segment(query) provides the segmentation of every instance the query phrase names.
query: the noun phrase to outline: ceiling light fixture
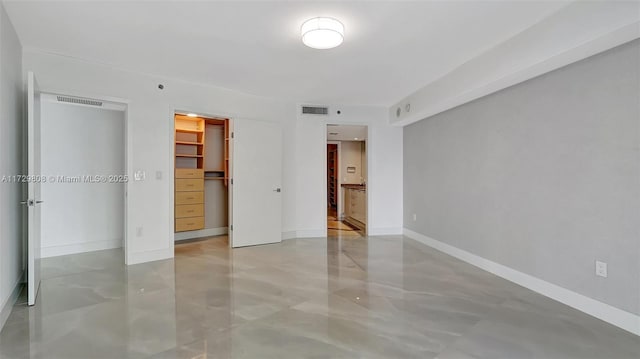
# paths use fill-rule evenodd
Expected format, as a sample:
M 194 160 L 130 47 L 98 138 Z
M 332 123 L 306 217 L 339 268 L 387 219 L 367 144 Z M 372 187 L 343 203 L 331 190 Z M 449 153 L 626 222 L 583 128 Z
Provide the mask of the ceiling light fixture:
M 301 34 L 303 43 L 309 47 L 317 49 L 329 49 L 339 46 L 344 41 L 344 27 L 342 23 L 336 19 L 324 17 L 318 17 L 307 20 L 301 25 Z
M 198 117 L 198 115 L 194 113 L 188 113 L 187 116 L 190 117 Z

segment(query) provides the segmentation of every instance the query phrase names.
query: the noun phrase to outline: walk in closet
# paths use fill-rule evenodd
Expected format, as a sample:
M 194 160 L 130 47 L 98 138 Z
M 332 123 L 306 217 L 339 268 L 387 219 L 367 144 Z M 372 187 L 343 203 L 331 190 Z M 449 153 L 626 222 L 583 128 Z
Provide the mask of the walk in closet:
M 222 118 L 210 118 L 181 114 L 175 114 L 175 225 L 176 239 L 188 239 L 223 234 L 227 233 L 228 221 L 229 150 L 229 120 Z

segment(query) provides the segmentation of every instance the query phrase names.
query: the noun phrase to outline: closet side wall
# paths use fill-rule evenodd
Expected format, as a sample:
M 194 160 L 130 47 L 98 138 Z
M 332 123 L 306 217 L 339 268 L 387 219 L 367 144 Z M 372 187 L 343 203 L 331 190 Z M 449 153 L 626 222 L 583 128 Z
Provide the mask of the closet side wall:
M 227 227 L 228 221 L 227 217 L 228 209 L 227 201 L 228 191 L 228 187 L 224 185 L 223 174 L 215 173 L 223 177 L 214 179 L 205 179 L 205 229 L 222 228 Z M 224 171 L 224 141 L 225 135 L 224 130 L 224 126 L 207 124 L 205 128 L 205 170 L 220 171 Z

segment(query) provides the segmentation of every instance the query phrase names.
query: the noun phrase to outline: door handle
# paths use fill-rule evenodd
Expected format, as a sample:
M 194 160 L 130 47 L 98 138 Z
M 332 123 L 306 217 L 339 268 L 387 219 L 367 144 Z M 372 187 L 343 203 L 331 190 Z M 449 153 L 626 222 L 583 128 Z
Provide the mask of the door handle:
M 39 200 L 34 202 L 37 204 L 39 204 L 44 202 L 45 201 Z
M 280 193 L 281 192 L 281 188 L 277 188 L 272 191 Z

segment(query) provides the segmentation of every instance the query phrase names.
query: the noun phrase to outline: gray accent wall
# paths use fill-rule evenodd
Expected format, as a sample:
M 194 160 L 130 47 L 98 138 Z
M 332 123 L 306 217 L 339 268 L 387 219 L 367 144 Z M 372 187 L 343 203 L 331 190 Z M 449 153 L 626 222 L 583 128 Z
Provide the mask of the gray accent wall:
M 640 39 L 626 44 L 418 122 L 404 128 L 404 227 L 416 232 L 632 313 L 640 313 Z M 608 262 L 608 279 L 595 276 L 595 260 Z

